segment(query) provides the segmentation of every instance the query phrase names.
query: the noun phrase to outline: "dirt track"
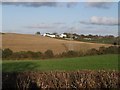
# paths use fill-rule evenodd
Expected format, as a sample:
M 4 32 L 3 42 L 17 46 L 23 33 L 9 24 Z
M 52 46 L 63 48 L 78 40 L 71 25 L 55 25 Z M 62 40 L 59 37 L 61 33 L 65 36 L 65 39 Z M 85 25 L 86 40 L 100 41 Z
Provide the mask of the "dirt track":
M 16 52 L 17 51 L 39 51 L 44 52 L 49 49 L 50 49 L 51 51 L 52 49 L 55 54 L 64 52 L 70 50 L 74 50 L 81 51 L 79 50 L 85 51 L 91 48 L 95 48 L 97 49 L 102 46 L 111 46 L 107 44 L 103 44 L 89 43 L 77 41 L 73 41 L 63 40 L 57 39 L 46 37 L 35 35 L 22 34 L 6 33 L 7 34 L 2 34 L 2 46 L 3 50 L 5 48 L 9 48 L 14 51 Z M 0 38 L 1 40 L 1 36 Z

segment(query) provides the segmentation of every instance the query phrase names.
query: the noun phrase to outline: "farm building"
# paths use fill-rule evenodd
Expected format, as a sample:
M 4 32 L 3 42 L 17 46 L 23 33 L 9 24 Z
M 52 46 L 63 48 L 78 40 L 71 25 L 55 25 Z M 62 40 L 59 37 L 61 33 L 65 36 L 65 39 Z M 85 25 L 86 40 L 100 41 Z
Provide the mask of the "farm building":
M 90 38 L 84 38 L 84 40 L 93 40 Z
M 62 38 L 66 38 L 68 36 L 65 34 L 60 34 L 61 39 Z
M 45 36 L 52 37 L 52 38 L 56 37 L 56 35 L 48 33 L 46 33 L 42 35 Z

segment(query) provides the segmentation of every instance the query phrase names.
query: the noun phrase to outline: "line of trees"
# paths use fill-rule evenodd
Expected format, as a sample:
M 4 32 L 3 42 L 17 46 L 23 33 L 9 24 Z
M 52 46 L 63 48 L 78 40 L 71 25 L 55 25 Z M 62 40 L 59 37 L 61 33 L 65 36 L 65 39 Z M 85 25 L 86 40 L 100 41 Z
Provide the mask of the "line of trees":
M 41 52 L 25 51 L 15 52 L 14 53 L 11 49 L 7 48 L 3 50 L 2 51 L 2 57 L 3 61 L 5 59 L 19 59 L 17 60 L 22 59 L 40 59 L 53 58 L 54 56 L 54 55 L 52 50 L 48 50 L 43 53 Z
M 119 54 L 120 52 L 120 47 L 116 46 L 111 46 L 109 47 L 100 47 L 98 50 L 93 48 L 94 49 L 89 49 L 89 50 L 85 52 L 79 51 L 69 51 L 61 53 L 62 54 L 54 55 L 54 54 L 52 50 L 48 50 L 43 53 L 41 52 L 24 51 L 17 52 L 13 52 L 11 49 L 7 48 L 3 50 L 0 50 L 0 52 L 3 54 L 1 55 L 3 60 L 13 59 L 17 60 L 22 59 L 41 59 L 54 58 L 69 57 L 75 57 L 86 56 L 95 55 L 110 54 Z

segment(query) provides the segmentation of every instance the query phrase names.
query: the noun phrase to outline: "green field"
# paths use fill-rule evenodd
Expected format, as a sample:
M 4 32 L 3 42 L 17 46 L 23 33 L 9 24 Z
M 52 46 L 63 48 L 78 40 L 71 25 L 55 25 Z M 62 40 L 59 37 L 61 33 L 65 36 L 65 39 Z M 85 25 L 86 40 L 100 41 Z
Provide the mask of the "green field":
M 118 42 L 116 38 L 95 38 L 97 39 L 94 38 L 91 40 L 80 39 L 79 41 L 88 42 L 94 43 L 98 43 L 109 44 L 113 44 L 116 40 Z
M 103 70 L 101 69 L 110 70 L 118 70 L 118 55 L 112 54 L 108 54 L 110 55 L 106 55 L 90 56 L 81 57 L 71 58 L 67 58 L 55 59 L 39 60 L 17 60 L 19 61 L 11 60 L 3 61 L 2 64 L 2 68 L 3 72 L 8 72 L 29 71 L 52 71 L 56 70 L 55 71 L 59 70 L 64 71 L 70 71 L 87 69 L 94 70 Z

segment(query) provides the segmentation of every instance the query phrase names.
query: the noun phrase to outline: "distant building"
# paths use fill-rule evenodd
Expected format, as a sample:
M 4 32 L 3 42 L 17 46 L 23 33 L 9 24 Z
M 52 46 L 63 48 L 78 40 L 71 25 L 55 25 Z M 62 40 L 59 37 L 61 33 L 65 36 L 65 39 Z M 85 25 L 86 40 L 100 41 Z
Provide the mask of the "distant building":
M 83 38 L 86 40 L 93 40 L 90 38 Z
M 52 37 L 52 38 L 56 37 L 56 35 L 48 33 L 46 33 L 42 35 L 45 36 Z
M 60 34 L 61 39 L 62 38 L 66 38 L 68 36 L 65 34 Z

